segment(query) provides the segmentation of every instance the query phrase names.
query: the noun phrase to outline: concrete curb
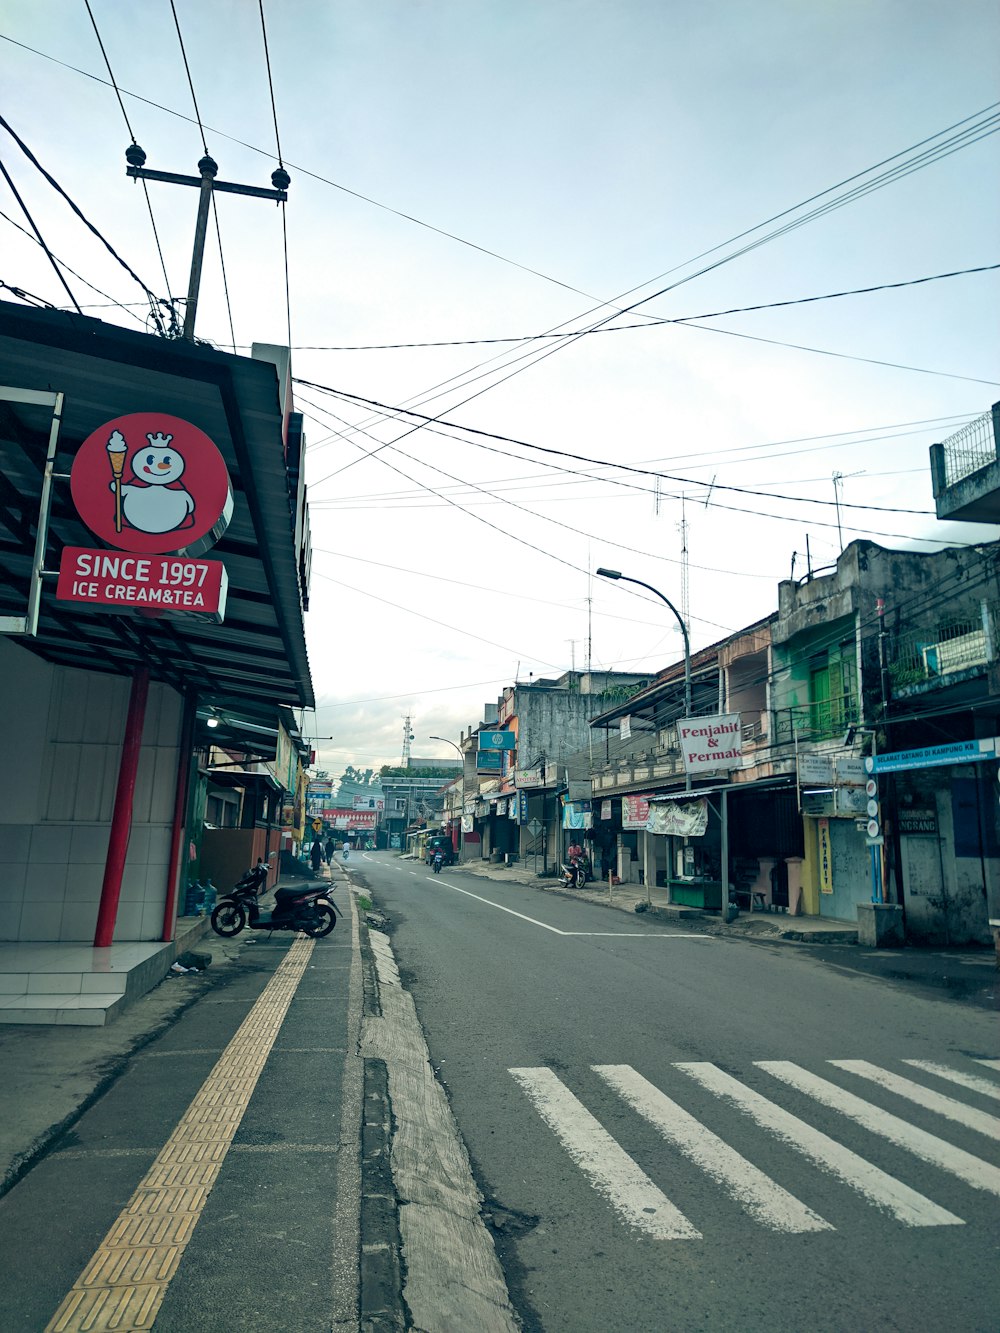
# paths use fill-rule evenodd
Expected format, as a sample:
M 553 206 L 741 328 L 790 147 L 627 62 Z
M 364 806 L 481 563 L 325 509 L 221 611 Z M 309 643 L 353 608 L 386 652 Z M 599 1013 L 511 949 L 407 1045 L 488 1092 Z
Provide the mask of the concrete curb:
M 742 914 L 731 923 L 723 922 L 719 916 L 694 908 L 653 903 L 638 914 L 675 924 L 686 921 L 697 922 L 700 929 L 723 937 L 755 941 L 850 945 L 858 945 L 858 930 L 850 925 L 812 927 L 807 923 L 817 919 L 766 913 Z M 494 869 L 468 862 L 455 868 L 496 883 L 516 883 L 598 907 L 634 914 L 636 904 L 644 901 L 644 888 L 640 885 L 619 885 L 614 888 L 615 900 L 609 902 L 605 888 L 566 889 L 556 878 L 549 880 L 507 867 Z

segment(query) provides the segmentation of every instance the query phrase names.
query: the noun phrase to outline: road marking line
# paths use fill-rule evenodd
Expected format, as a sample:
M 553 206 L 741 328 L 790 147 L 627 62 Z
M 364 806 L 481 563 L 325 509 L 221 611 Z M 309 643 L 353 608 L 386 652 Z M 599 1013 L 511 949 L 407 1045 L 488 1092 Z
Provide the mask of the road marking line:
M 928 1199 L 801 1119 L 793 1115 L 709 1062 L 683 1062 L 674 1065 L 712 1093 L 731 1103 L 784 1145 L 800 1153 L 859 1193 L 874 1206 L 886 1211 L 907 1226 L 964 1225 L 963 1220 Z
M 816 1076 L 789 1062 L 781 1061 L 754 1062 L 766 1072 L 853 1120 L 867 1129 L 965 1181 L 974 1188 L 1000 1196 L 1000 1169 Z
M 494 902 L 470 891 L 462 889 L 452 883 L 445 881 L 444 886 L 456 892 L 464 895 L 563 937 L 604 935 L 609 936 L 636 936 L 634 932 L 596 932 L 564 931 L 510 908 Z M 710 936 L 684 932 L 642 932 L 641 937 L 655 938 L 660 937 L 689 939 L 712 940 Z M 425 876 L 435 882 L 441 883 L 439 877 Z
M 987 1079 L 953 1069 L 948 1066 L 931 1061 L 912 1059 L 905 1059 L 903 1063 L 959 1085 L 982 1095 L 1000 1100 L 1000 1087 Z
M 315 946 L 312 939 L 297 938 L 203 1084 L 156 1159 L 46 1327 L 46 1333 L 77 1333 L 100 1329 L 131 1330 L 151 1329 L 167 1290 L 203 1210 Z
M 524 1090 L 532 1104 L 591 1183 L 626 1223 L 658 1240 L 700 1239 L 701 1235 L 549 1068 L 511 1068 L 509 1072 Z
M 625 1065 L 593 1065 L 593 1069 L 634 1109 L 655 1127 L 664 1139 L 675 1146 L 722 1186 L 756 1221 L 776 1232 L 793 1233 L 832 1231 L 836 1229 L 793 1196 L 633 1069 Z
M 976 1062 L 986 1067 L 1000 1072 L 1000 1060 L 994 1059 L 977 1059 Z
M 969 1107 L 957 1100 L 934 1091 L 865 1061 L 847 1060 L 830 1060 L 830 1064 L 866 1079 L 891 1092 L 942 1116 L 994 1139 L 1000 1139 L 1000 1120 L 975 1108 Z

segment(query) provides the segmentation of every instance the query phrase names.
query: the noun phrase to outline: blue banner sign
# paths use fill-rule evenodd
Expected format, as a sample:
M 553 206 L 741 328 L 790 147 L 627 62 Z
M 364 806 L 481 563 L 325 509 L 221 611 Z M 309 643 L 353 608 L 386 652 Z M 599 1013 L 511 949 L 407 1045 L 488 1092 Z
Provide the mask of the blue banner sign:
M 502 730 L 489 732 L 478 732 L 479 750 L 512 750 L 516 748 L 516 734 L 511 731 Z
M 902 751 L 882 753 L 864 760 L 867 773 L 884 773 L 903 770 L 991 760 L 997 757 L 999 738 L 985 738 L 977 740 L 950 743 L 945 745 Z

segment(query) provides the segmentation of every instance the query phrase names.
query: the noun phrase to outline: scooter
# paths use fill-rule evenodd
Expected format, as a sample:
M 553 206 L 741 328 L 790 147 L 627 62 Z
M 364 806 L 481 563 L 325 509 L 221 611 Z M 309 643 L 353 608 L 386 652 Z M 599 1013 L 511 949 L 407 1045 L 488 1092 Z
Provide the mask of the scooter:
M 432 861 L 432 869 L 435 874 L 440 874 L 444 861 L 443 855 L 437 852 Z
M 569 863 L 564 863 L 561 867 L 564 887 L 582 889 L 591 877 L 589 858 L 585 857 L 575 858 Z
M 230 892 L 220 900 L 211 915 L 211 925 L 214 932 L 225 938 L 235 937 L 245 929 L 270 931 L 279 930 L 301 931 L 313 938 L 322 938 L 334 930 L 337 918 L 336 909 L 327 896 L 328 886 L 324 884 L 301 887 L 285 887 L 276 889 L 274 909 L 269 913 L 261 912 L 257 900 L 266 885 L 269 866 L 260 858 L 255 866 L 247 871 Z

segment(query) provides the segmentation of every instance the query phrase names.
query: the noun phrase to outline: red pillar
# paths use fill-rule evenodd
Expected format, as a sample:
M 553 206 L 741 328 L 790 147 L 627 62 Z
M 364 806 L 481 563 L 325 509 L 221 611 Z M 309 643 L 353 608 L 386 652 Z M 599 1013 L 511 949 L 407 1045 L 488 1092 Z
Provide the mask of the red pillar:
M 133 675 L 112 819 L 110 838 L 94 940 L 94 948 L 109 947 L 112 942 L 131 827 L 135 785 L 148 692 L 149 674 L 146 667 L 138 667 Z
M 195 695 L 186 695 L 184 705 L 184 710 L 179 747 L 178 765 L 170 849 L 166 897 L 161 940 L 169 943 L 173 938 L 175 923 L 180 871 L 185 833 L 193 752 L 197 701 Z

